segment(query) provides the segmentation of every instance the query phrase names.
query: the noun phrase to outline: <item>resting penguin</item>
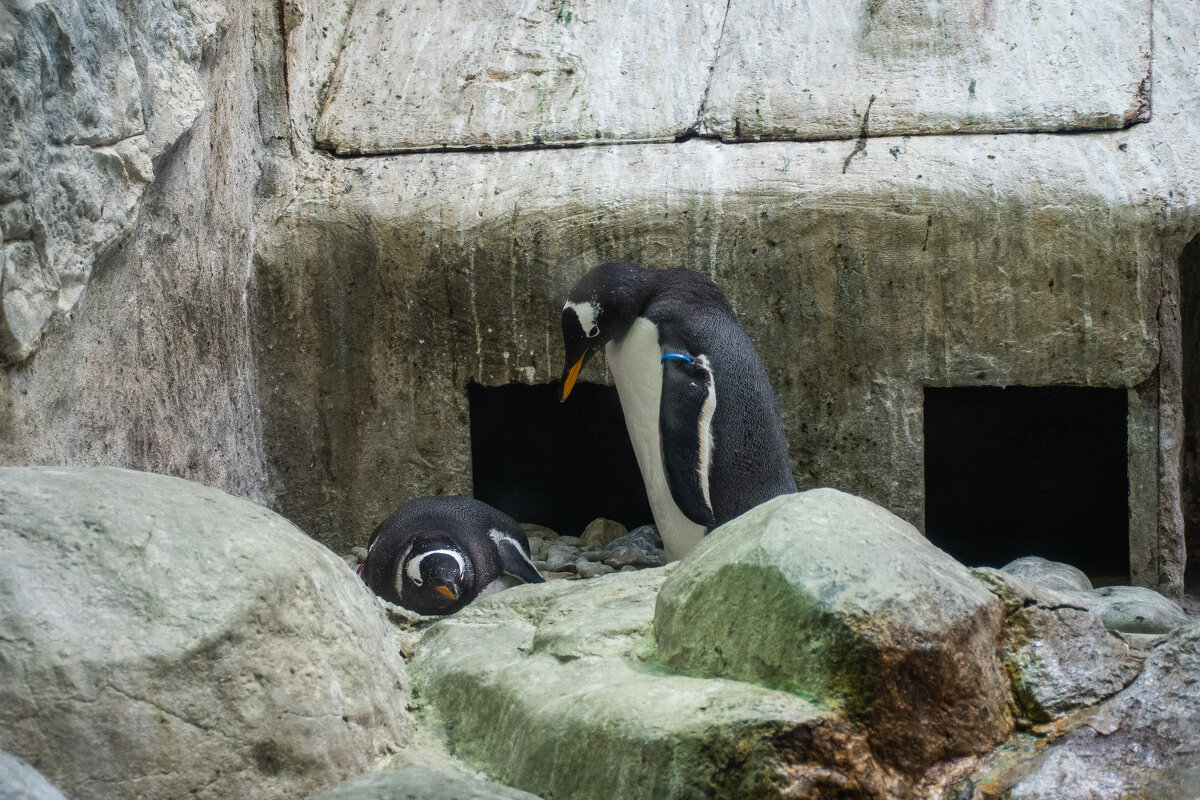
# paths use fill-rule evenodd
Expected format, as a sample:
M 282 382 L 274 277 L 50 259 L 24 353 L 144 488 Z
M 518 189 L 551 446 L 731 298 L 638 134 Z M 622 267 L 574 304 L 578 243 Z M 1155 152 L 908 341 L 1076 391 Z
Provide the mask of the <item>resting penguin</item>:
M 796 491 L 781 421 L 765 370 L 726 298 L 712 281 L 688 269 L 649 270 L 623 262 L 601 264 L 583 277 L 572 289 L 561 313 L 566 355 L 561 400 L 566 401 L 583 366 L 603 345 L 653 513 L 669 558 L 678 559 L 690 552 L 708 531 L 772 497 Z
M 368 586 L 383 599 L 425 615 L 453 613 L 479 597 L 521 582 L 538 583 L 545 581 L 530 560 L 528 539 L 519 524 L 507 515 L 481 501 L 465 497 L 423 497 L 402 505 L 377 527 L 370 538 L 362 575 Z

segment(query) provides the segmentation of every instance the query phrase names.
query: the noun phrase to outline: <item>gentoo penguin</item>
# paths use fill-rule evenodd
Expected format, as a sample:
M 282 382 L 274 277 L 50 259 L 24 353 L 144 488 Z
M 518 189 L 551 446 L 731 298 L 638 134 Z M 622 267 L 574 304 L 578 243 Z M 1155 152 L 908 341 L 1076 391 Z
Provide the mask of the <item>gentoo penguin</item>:
M 419 498 L 400 506 L 373 531 L 368 544 L 368 553 L 361 573 L 368 586 L 383 599 L 425 615 L 454 613 L 476 598 L 521 582 L 538 583 L 545 581 L 530 560 L 528 539 L 518 523 L 502 512 L 472 497 L 443 496 Z
M 775 496 L 796 491 L 781 421 L 765 370 L 726 298 L 710 279 L 687 269 L 651 270 L 618 261 L 593 268 L 572 289 L 561 313 L 566 355 L 561 400 L 566 401 L 583 366 L 603 345 L 654 516 L 669 558 L 678 559 L 690 552 L 706 532 Z

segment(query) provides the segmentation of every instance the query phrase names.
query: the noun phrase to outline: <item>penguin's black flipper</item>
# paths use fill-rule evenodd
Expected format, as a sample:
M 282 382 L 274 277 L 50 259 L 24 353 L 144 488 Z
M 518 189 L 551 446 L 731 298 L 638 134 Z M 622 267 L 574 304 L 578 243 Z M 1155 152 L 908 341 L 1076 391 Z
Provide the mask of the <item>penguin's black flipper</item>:
M 513 536 L 497 529 L 491 529 L 489 535 L 496 545 L 499 553 L 503 573 L 519 579 L 527 583 L 541 583 L 545 580 L 532 562 L 521 542 Z
M 668 353 L 662 357 L 663 374 L 659 421 L 664 467 L 671 495 L 680 510 L 693 522 L 711 528 L 715 523 L 709 488 L 709 476 L 713 455 L 712 421 L 716 406 L 715 378 L 704 354 L 693 358 L 679 353 Z

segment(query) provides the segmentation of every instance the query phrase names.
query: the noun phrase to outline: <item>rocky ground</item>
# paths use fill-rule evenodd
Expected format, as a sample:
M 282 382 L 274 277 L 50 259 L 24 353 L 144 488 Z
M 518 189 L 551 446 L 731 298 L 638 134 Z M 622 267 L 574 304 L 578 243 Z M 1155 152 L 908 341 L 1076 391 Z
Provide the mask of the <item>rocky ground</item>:
M 421 617 L 378 601 L 342 561 L 281 518 L 247 501 L 180 479 L 114 469 L 0 469 L 0 751 L 0 786 L 9 796 L 42 798 L 173 797 L 523 797 L 1054 798 L 1194 800 L 1200 761 L 1200 619 L 1151 591 L 1129 587 L 1094 587 L 1070 566 L 1030 558 L 994 570 L 962 567 L 885 509 L 841 492 L 820 489 L 775 499 L 718 529 L 684 562 L 662 566 L 650 527 L 629 532 L 600 520 L 577 538 L 530 527 L 535 556 L 565 578 L 506 590 L 445 619 Z

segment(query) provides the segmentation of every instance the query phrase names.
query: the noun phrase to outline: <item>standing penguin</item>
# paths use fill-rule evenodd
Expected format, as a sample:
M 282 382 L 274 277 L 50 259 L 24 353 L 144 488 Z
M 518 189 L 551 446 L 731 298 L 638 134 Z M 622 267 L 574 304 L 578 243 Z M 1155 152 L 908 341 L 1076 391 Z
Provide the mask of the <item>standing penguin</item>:
M 520 525 L 509 516 L 474 498 L 450 496 L 419 498 L 400 506 L 371 535 L 362 575 L 368 586 L 383 599 L 425 615 L 454 613 L 476 598 L 521 582 L 538 583 L 545 581 L 530 560 L 528 539 Z
M 596 266 L 573 287 L 561 315 L 566 354 L 561 400 L 566 401 L 583 366 L 603 345 L 654 516 L 669 558 L 678 559 L 689 553 L 709 530 L 776 496 L 796 491 L 782 425 L 766 372 L 726 298 L 710 279 L 687 269 L 650 270 L 620 261 Z

